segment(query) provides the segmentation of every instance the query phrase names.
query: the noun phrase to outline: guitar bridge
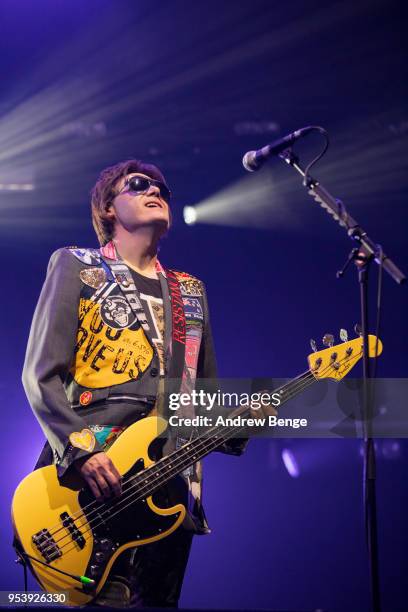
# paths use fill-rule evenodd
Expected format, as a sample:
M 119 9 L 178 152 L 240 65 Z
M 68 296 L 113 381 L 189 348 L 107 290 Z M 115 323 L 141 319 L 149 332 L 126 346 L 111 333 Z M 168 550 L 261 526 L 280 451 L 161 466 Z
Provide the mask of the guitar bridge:
M 63 555 L 59 547 L 50 533 L 46 528 L 41 530 L 31 537 L 34 544 L 44 559 L 48 563 Z

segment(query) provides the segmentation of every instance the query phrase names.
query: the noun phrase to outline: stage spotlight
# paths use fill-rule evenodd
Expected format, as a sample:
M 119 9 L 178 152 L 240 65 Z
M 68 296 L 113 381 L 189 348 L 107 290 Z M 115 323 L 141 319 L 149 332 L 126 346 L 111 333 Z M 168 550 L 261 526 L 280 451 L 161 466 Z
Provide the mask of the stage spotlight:
M 300 470 L 298 464 L 294 455 L 292 451 L 288 448 L 284 448 L 281 454 L 283 463 L 289 474 L 293 478 L 298 478 L 300 475 Z
M 183 210 L 183 214 L 184 220 L 187 225 L 194 225 L 197 219 L 197 213 L 195 207 L 190 206 L 186 206 Z
M 281 226 L 290 227 L 296 224 L 296 216 L 290 212 L 290 206 L 285 197 L 290 181 L 276 181 L 270 169 L 265 168 L 262 172 L 249 176 L 245 175 L 237 181 L 224 187 L 192 206 L 185 207 L 183 211 L 184 221 L 188 224 L 198 223 L 203 224 L 242 227 L 263 228 Z

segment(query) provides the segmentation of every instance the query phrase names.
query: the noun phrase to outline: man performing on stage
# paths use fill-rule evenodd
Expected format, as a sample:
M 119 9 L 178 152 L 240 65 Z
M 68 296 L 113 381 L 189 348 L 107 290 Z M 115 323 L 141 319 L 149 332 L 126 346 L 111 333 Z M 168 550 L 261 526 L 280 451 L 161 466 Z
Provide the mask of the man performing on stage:
M 60 249 L 51 256 L 46 278 L 33 319 L 23 373 L 23 383 L 32 408 L 48 440 L 36 467 L 56 463 L 59 479 L 73 470 L 80 473 L 97 500 L 105 500 L 121 494 L 121 477 L 104 450 L 131 424 L 149 415 L 158 414 L 166 416 L 165 385 L 167 380 L 178 380 L 183 391 L 193 390 L 196 379 L 216 379 L 216 366 L 205 289 L 202 282 L 186 273 L 163 269 L 157 258 L 158 243 L 170 226 L 170 191 L 160 170 L 155 166 L 130 159 L 103 170 L 92 192 L 92 219 L 101 249 L 70 247 Z M 187 516 L 182 526 L 169 536 L 156 542 L 125 551 L 114 564 L 108 580 L 94 602 L 99 605 L 128 606 L 177 606 L 193 533 L 209 533 L 201 501 L 201 462 L 183 471 Z M 225 443 L 219 450 L 233 454 L 242 454 L 245 440 L 236 439 Z M 184 444 L 186 440 L 176 435 L 166 442 L 167 452 Z

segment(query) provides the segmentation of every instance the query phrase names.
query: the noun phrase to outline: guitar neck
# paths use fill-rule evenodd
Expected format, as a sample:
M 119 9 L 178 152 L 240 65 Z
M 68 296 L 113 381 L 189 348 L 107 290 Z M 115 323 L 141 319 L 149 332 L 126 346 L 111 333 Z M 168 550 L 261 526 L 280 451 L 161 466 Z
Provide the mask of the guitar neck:
M 160 460 L 143 472 L 143 481 L 145 482 L 151 479 L 152 483 L 146 495 L 150 495 L 166 482 L 207 455 L 230 439 L 236 436 L 244 429 L 245 425 L 227 425 L 222 427 L 212 427 Z M 280 402 L 279 407 L 300 393 L 317 380 L 310 371 L 306 371 L 274 392 L 280 396 Z M 232 419 L 238 416 L 250 415 L 250 406 L 242 406 L 231 412 L 227 417 Z

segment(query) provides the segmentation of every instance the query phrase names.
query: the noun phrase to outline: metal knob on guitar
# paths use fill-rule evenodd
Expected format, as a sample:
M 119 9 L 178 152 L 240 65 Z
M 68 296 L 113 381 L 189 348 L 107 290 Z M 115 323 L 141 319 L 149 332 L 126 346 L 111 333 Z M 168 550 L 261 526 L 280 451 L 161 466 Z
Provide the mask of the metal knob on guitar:
M 339 333 L 340 339 L 341 341 L 346 342 L 348 341 L 348 334 L 346 329 L 342 328 L 341 328 Z
M 324 346 L 328 347 L 332 347 L 334 343 L 334 336 L 331 334 L 326 333 L 323 338 L 322 341 Z
M 104 538 L 99 541 L 99 545 L 101 550 L 107 552 L 111 547 L 111 541 L 105 538 Z

